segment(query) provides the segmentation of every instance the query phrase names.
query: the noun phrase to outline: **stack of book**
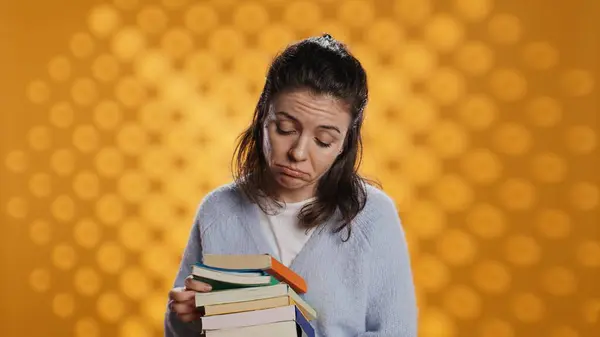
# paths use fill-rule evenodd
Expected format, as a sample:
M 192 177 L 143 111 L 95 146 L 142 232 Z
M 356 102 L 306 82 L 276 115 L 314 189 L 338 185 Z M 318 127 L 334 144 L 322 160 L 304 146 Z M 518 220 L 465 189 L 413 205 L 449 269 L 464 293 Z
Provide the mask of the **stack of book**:
M 195 300 L 196 307 L 203 312 L 202 322 L 203 336 L 208 337 L 240 337 L 244 336 L 279 337 L 296 337 L 300 336 L 315 337 L 315 332 L 309 321 L 316 319 L 318 313 L 298 295 L 308 291 L 304 279 L 269 255 L 218 255 L 204 254 L 203 263 L 198 263 L 192 266 L 192 275 L 194 279 L 212 285 L 212 291 L 204 293 L 196 293 Z

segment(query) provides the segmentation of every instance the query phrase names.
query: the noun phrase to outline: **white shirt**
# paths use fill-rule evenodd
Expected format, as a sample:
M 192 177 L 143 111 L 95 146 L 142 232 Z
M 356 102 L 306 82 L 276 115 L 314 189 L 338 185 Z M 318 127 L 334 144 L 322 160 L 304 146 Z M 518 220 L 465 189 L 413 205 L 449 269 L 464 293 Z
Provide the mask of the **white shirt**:
M 263 232 L 274 252 L 279 253 L 278 260 L 283 264 L 289 267 L 295 257 L 299 253 L 314 231 L 314 227 L 307 231 L 299 225 L 299 220 L 297 216 L 304 205 L 313 199 L 303 201 L 294 203 L 287 203 L 273 215 L 266 214 L 260 210 L 260 221 Z

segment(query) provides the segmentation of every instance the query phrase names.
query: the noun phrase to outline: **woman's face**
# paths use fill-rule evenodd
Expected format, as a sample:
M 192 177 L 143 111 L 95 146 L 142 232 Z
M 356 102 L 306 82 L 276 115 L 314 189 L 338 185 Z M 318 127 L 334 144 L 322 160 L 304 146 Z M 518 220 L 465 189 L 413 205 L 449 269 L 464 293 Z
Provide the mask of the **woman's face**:
M 275 99 L 266 121 L 267 132 L 264 141 L 265 157 L 278 188 L 279 197 L 284 201 L 291 202 L 301 201 L 314 196 L 317 181 L 327 172 L 343 149 L 344 142 L 351 118 L 347 105 L 341 101 L 330 96 L 314 94 L 307 90 L 297 90 L 280 94 Z

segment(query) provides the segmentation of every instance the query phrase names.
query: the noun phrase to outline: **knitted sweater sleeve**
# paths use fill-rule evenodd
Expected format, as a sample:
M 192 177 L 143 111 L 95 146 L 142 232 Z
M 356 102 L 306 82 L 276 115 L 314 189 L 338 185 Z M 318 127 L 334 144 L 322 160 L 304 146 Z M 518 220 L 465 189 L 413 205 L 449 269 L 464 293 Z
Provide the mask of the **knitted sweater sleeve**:
M 380 215 L 371 226 L 372 231 L 369 239 L 371 246 L 369 285 L 369 295 L 366 321 L 367 331 L 358 335 L 357 337 L 417 337 L 417 307 L 409 254 L 401 222 L 395 205 L 392 199 L 384 195 L 376 200 L 376 212 Z

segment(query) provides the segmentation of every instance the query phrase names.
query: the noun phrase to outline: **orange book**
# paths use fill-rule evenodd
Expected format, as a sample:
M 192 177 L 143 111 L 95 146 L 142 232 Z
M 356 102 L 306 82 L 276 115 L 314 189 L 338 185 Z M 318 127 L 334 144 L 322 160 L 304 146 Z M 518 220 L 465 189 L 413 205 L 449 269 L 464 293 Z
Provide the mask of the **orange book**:
M 249 255 L 227 255 L 205 254 L 203 258 L 203 264 L 213 267 L 228 269 L 255 269 L 262 270 L 271 275 L 281 282 L 288 284 L 295 291 L 300 294 L 306 293 L 307 289 L 307 285 L 304 279 L 292 270 L 281 263 L 278 260 L 267 254 Z

